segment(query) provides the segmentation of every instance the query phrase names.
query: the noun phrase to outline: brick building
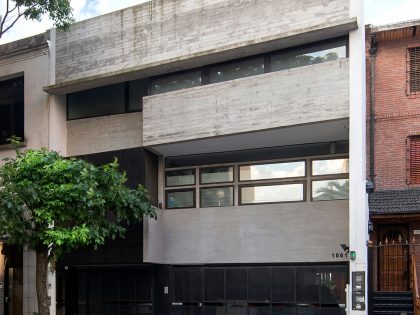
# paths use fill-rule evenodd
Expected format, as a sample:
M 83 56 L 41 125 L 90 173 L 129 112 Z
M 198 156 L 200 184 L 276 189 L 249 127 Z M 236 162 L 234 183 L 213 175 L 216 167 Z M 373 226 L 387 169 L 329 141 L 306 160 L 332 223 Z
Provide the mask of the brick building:
M 420 267 L 420 187 L 420 162 L 420 93 L 420 20 L 396 24 L 367 28 L 367 89 L 369 161 L 367 174 L 374 185 L 374 192 L 370 194 L 369 203 L 372 225 L 370 250 L 371 258 L 371 273 L 372 305 L 375 312 L 385 310 L 398 312 L 403 310 L 413 312 L 413 307 L 410 301 L 410 295 L 416 291 L 416 286 L 412 284 L 416 271 L 412 266 Z M 386 307 L 387 298 L 394 298 L 400 296 L 400 301 Z

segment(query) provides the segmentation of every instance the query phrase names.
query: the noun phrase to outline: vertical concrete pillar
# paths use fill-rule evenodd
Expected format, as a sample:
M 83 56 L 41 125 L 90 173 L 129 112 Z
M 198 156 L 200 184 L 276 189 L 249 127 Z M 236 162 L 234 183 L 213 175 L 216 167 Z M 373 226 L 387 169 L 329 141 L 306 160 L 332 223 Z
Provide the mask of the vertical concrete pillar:
M 35 251 L 25 248 L 23 251 L 23 315 L 32 315 L 38 312 L 37 298 L 36 293 L 36 255 Z
M 349 211 L 349 242 L 350 251 L 356 251 L 356 258 L 350 261 L 350 280 L 348 314 L 358 315 L 367 313 L 367 251 L 366 242 L 368 238 L 367 226 L 368 218 L 368 214 L 367 195 L 365 190 L 366 174 L 366 94 L 365 81 L 365 38 L 364 19 L 363 15 L 364 9 L 364 4 L 363 0 L 350 0 L 350 16 L 357 17 L 358 25 L 358 29 L 350 32 L 349 36 L 350 72 L 350 152 L 350 188 Z M 351 302 L 352 296 L 352 273 L 356 271 L 363 271 L 366 273 L 365 282 L 365 296 L 366 310 L 353 310 Z

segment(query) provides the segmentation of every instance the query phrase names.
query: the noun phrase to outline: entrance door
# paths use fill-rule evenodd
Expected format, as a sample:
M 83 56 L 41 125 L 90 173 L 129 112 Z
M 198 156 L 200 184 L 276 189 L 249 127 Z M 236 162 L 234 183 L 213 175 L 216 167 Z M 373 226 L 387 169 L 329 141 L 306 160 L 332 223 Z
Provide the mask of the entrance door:
M 379 230 L 379 250 L 378 254 L 379 286 L 380 291 L 389 291 L 393 292 L 398 291 L 409 291 L 409 255 L 408 232 L 407 226 L 403 225 L 382 225 Z

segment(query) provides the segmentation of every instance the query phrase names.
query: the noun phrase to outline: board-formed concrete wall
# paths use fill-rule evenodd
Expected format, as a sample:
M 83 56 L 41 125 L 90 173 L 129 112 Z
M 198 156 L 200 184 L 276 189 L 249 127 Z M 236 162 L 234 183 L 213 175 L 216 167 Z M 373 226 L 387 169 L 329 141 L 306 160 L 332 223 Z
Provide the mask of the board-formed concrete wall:
M 119 150 L 138 147 L 142 147 L 142 112 L 132 113 L 105 116 L 90 118 L 73 120 L 67 121 L 67 156 L 83 155 L 95 153 Z
M 223 51 L 242 47 L 247 50 L 251 45 L 291 37 L 298 34 L 325 29 L 350 23 L 349 8 L 349 0 L 225 0 L 153 0 L 146 3 L 73 24 L 70 32 L 58 32 L 56 43 L 56 84 L 98 76 L 117 75 L 125 72 L 154 67 L 167 63 L 173 63 Z M 329 37 L 340 35 L 330 31 Z M 308 37 L 306 41 L 317 40 Z M 292 42 L 288 45 L 297 45 Z
M 306 262 L 320 262 L 341 261 L 349 259 L 339 255 L 344 252 L 339 245 L 343 243 L 348 244 L 348 201 L 321 201 L 248 206 L 194 209 L 163 210 L 159 212 L 157 220 L 151 219 L 145 222 L 144 235 L 144 262 L 151 262 L 169 264 L 233 263 L 257 263 Z
M 182 90 L 151 96 L 144 98 L 143 112 L 144 116 L 144 145 L 148 146 L 202 138 L 268 129 L 345 118 L 349 116 L 349 83 L 348 62 L 347 58 L 335 61 L 275 72 Z

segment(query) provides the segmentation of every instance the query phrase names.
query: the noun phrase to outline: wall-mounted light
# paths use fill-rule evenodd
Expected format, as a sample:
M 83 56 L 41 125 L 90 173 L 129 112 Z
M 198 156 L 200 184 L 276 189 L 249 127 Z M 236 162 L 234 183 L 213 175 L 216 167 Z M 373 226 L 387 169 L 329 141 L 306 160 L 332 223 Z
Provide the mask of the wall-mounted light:
M 374 226 L 371 220 L 369 220 L 368 223 L 368 233 L 371 234 L 373 232 L 374 228 Z
M 367 180 L 369 181 L 366 181 L 366 193 L 370 194 L 374 192 L 374 184 L 371 180 Z
M 348 253 L 350 248 L 349 249 L 349 245 L 348 247 L 347 245 L 343 243 L 344 244 L 340 244 L 341 248 L 346 252 Z

